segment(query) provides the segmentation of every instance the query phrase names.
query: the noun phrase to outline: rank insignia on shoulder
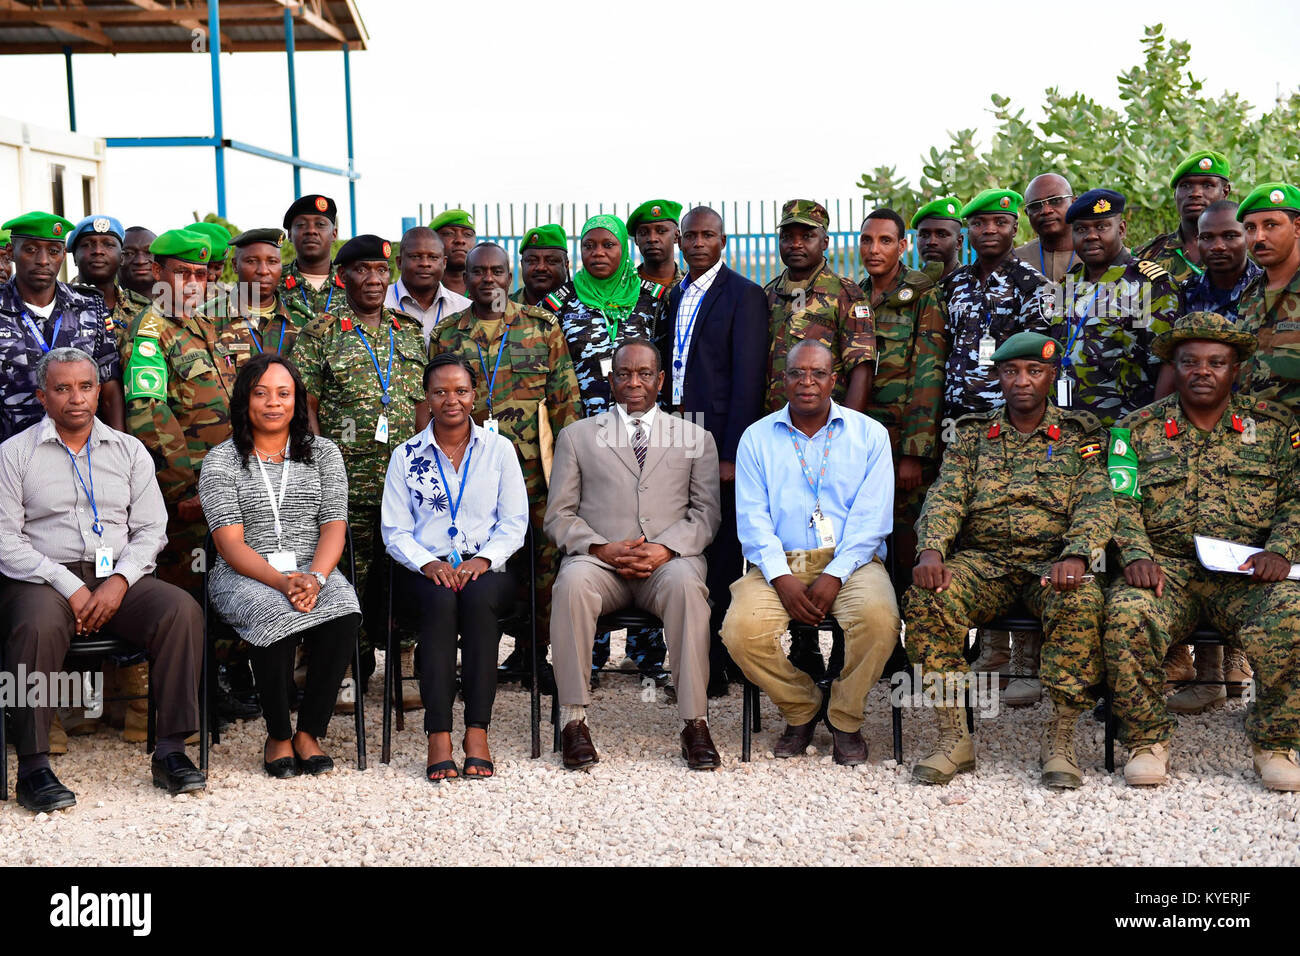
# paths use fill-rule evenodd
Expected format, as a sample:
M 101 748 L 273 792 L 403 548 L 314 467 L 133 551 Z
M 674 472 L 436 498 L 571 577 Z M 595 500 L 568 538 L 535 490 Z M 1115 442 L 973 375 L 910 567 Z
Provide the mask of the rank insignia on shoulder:
M 1157 263 L 1149 260 L 1138 260 L 1137 265 L 1138 271 L 1149 280 L 1153 281 L 1170 278 L 1168 272 L 1161 266 Z
M 353 324 L 350 318 L 345 316 L 340 321 L 340 327 L 343 332 L 352 331 L 353 327 Z
M 1178 427 L 1175 421 L 1171 418 L 1166 420 L 1164 428 L 1167 438 L 1174 438 L 1178 433 Z
M 913 291 L 910 287 L 906 287 L 898 293 L 898 300 L 902 302 L 907 302 L 911 300 L 913 296 Z
M 1290 441 L 1292 449 L 1300 449 L 1300 430 L 1291 431 L 1290 437 Z
M 990 440 L 996 438 L 1000 435 L 1000 423 L 993 423 L 988 431 L 987 436 Z
M 1083 445 L 1079 449 L 1079 454 L 1081 458 L 1086 459 L 1097 456 L 1101 453 L 1103 447 L 1100 442 L 1091 442 Z

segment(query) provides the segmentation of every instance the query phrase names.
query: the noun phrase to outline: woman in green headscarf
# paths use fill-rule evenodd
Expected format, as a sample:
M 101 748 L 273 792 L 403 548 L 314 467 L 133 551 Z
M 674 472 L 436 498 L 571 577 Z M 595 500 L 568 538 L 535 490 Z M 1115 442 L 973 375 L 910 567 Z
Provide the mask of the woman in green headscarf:
M 663 286 L 639 278 L 632 262 L 627 231 L 624 222 L 614 215 L 598 215 L 589 219 L 582 228 L 580 246 L 582 269 L 541 301 L 543 306 L 558 314 L 574 364 L 586 416 L 592 416 L 608 409 L 611 397 L 608 376 L 616 346 L 628 338 L 641 337 L 653 339 L 667 303 L 667 291 Z

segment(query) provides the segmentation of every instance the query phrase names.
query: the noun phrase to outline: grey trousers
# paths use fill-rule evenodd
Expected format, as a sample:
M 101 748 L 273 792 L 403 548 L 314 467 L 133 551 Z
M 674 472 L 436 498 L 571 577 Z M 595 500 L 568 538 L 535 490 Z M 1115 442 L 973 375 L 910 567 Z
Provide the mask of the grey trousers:
M 710 618 L 705 560 L 700 556 L 671 558 L 646 579 L 624 579 L 592 557 L 579 555 L 564 557 L 552 593 L 551 632 L 553 666 L 561 705 L 569 706 L 590 704 L 590 666 L 597 619 L 602 614 L 634 606 L 662 619 L 680 715 L 685 721 L 706 717 Z

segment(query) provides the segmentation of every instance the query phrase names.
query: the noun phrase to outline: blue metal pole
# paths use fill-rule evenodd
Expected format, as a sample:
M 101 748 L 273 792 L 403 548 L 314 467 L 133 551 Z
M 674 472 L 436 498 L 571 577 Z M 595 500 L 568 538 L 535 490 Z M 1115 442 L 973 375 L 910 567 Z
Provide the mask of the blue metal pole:
M 292 8 L 286 6 L 284 13 L 284 28 L 287 59 L 291 141 L 291 151 L 296 160 L 299 156 L 299 136 L 296 106 L 295 44 Z M 296 199 L 302 196 L 301 181 L 301 168 L 295 165 L 293 169 L 294 193 Z
M 348 180 L 351 230 L 353 236 L 357 235 L 357 223 L 356 200 L 354 168 L 354 151 L 349 46 L 345 43 L 342 47 L 344 66 L 346 123 L 348 162 Z
M 72 60 L 72 50 L 70 46 L 64 46 L 63 50 L 65 58 L 66 82 L 70 131 L 76 132 L 77 128 Z
M 223 142 L 224 136 L 219 57 L 220 53 L 220 23 L 219 0 L 209 0 L 208 35 L 212 89 L 214 139 L 218 142 L 214 149 L 217 195 L 217 214 L 224 219 L 227 215 Z

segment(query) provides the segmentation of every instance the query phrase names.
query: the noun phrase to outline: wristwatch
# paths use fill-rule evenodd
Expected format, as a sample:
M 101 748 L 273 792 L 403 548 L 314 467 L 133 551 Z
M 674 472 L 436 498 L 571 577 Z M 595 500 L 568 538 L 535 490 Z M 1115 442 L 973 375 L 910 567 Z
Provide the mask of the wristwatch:
M 315 578 L 322 589 L 326 586 L 327 580 L 326 575 L 318 571 L 312 571 L 311 573 Z

